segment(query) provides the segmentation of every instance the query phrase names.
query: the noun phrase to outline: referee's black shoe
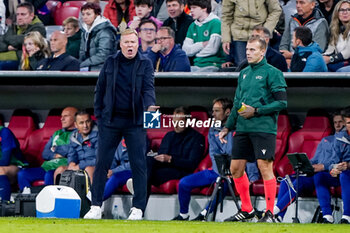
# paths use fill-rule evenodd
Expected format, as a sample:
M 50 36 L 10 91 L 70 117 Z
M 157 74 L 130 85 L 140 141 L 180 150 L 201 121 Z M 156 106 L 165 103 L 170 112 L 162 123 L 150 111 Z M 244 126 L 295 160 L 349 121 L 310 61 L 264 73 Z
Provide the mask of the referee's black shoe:
M 276 221 L 273 214 L 272 214 L 270 210 L 268 210 L 268 211 L 264 213 L 262 218 L 257 221 L 260 222 L 264 222 L 275 223 Z
M 241 211 L 241 210 L 231 217 L 224 220 L 226 222 L 231 222 L 244 221 L 242 222 L 253 219 L 256 216 L 255 213 L 254 209 L 249 213 L 245 211 Z

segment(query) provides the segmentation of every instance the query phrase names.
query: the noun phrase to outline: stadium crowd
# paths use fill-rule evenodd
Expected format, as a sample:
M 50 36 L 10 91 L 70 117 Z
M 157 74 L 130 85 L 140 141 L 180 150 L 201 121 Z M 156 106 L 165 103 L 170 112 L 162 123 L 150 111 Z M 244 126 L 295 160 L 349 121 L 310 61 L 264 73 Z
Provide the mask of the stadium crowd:
M 140 51 L 152 61 L 156 72 L 183 71 L 209 72 L 226 71 L 239 71 L 246 65 L 245 48 L 248 38 L 254 34 L 254 28 L 259 27 L 259 31 L 264 31 L 269 46 L 267 57 L 275 57 L 267 61 L 283 71 L 300 72 L 344 72 L 349 71 L 349 55 L 350 5 L 349 1 L 327 0 L 271 0 L 247 2 L 243 1 L 237 2 L 217 0 L 198 1 L 168 0 L 159 1 L 149 0 L 102 1 L 98 0 L 76 1 L 28 1 L 1 1 L 0 8 L 0 70 L 32 70 L 99 71 L 107 57 L 120 49 L 119 42 L 121 33 L 128 27 L 137 30 L 139 34 Z M 52 30 L 56 30 L 59 25 L 66 36 L 67 42 L 62 42 L 66 48 L 57 54 L 52 36 L 56 37 Z M 64 66 L 50 65 L 61 61 L 80 65 Z M 311 32 L 305 33 L 300 31 L 299 27 L 307 27 Z M 31 32 L 40 32 L 34 38 Z M 80 9 L 73 13 L 72 8 Z M 252 3 L 256 7 L 249 7 Z M 75 4 L 70 2 L 80 2 Z

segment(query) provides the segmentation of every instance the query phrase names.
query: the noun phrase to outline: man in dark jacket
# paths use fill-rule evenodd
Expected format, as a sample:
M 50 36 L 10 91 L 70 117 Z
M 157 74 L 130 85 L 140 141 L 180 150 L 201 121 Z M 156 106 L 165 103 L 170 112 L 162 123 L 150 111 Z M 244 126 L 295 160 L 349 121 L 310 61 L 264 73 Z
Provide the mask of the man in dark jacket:
M 62 71 L 79 71 L 80 69 L 80 65 L 79 61 L 75 58 L 66 53 L 67 37 L 62 31 L 54 31 L 50 39 L 50 47 L 53 54 L 50 58 L 43 59 L 41 62 L 39 62 L 36 69 L 39 70 Z
M 175 45 L 175 32 L 169 27 L 161 27 L 157 33 L 157 43 L 147 52 L 147 56 L 152 62 L 156 72 L 189 72 L 191 71 L 190 67 L 190 63 L 188 58 L 185 52 L 181 49 L 179 45 Z
M 92 205 L 90 210 L 83 218 L 98 219 L 102 218 L 101 208 L 104 189 L 107 178 L 107 174 L 113 160 L 116 149 L 122 138 L 124 136 L 128 150 L 134 185 L 135 192 L 129 220 L 141 220 L 146 206 L 147 189 L 145 185 L 147 181 L 145 152 L 146 148 L 146 130 L 142 127 L 144 110 L 153 111 L 160 107 L 155 106 L 154 73 L 151 61 L 138 53 L 138 35 L 136 31 L 131 29 L 126 29 L 121 35 L 120 45 L 121 51 L 107 58 L 100 72 L 95 91 L 94 109 L 95 115 L 98 121 L 99 129 L 97 161 L 93 178 L 92 193 Z
M 185 13 L 184 10 L 184 4 L 183 0 L 166 0 L 167 7 L 169 16 L 169 18 L 164 21 L 163 26 L 168 26 L 174 30 L 175 32 L 175 43 L 178 44 L 182 45 L 186 37 L 187 31 L 190 25 L 193 21 L 193 18 Z
M 18 4 L 16 12 L 16 24 L 10 26 L 7 32 L 2 36 L 0 36 L 0 70 L 18 70 L 18 60 L 20 59 L 22 51 L 22 47 L 24 40 L 25 35 L 29 32 L 34 31 L 38 31 L 44 37 L 46 37 L 46 32 L 45 28 L 43 24 L 34 13 L 34 9 L 33 5 L 27 2 L 23 2 L 25 3 Z

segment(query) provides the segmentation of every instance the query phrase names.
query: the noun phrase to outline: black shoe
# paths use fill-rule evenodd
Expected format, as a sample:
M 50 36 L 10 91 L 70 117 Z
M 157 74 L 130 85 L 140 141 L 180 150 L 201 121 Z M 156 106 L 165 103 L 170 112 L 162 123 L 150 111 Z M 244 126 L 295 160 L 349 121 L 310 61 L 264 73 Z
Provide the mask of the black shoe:
M 334 223 L 329 221 L 325 218 L 323 218 L 322 221 L 323 224 L 332 224 Z
M 224 220 L 226 222 L 231 222 L 244 221 L 249 220 L 255 217 L 256 216 L 255 213 L 254 208 L 250 213 L 243 211 L 241 211 L 241 210 L 231 217 Z
M 262 222 L 275 223 L 276 222 L 274 216 L 269 209 L 268 211 L 264 213 L 262 218 L 258 220 L 258 222 Z
M 179 213 L 179 215 L 172 219 L 172 220 L 181 221 L 188 221 L 189 219 L 189 215 L 187 218 L 183 218 Z
M 205 216 L 200 213 L 197 217 L 191 220 L 192 221 L 205 221 Z
M 346 219 L 342 218 L 339 223 L 342 224 L 350 224 L 350 222 Z

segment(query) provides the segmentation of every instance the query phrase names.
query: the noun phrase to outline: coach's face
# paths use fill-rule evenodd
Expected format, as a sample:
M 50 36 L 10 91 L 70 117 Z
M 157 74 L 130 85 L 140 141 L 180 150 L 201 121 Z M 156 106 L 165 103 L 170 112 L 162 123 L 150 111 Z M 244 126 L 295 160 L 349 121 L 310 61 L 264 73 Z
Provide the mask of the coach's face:
M 138 49 L 138 37 L 134 34 L 126 34 L 128 35 L 123 35 L 121 38 L 120 45 L 122 54 L 127 58 L 130 59 L 134 58 L 136 56 Z
M 248 63 L 253 64 L 259 63 L 263 58 L 266 50 L 261 48 L 261 44 L 257 41 L 251 41 L 253 42 L 248 42 L 246 48 L 246 54 L 248 62 Z

